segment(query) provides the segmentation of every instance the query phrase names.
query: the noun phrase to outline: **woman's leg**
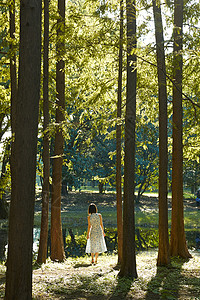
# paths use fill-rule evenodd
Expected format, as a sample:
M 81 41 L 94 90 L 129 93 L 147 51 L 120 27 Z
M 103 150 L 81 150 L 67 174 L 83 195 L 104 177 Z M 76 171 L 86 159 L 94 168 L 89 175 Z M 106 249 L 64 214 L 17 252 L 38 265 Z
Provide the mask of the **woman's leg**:
M 95 263 L 97 263 L 98 253 L 95 253 Z
M 94 261 L 94 253 L 91 253 L 92 260 L 92 264 Z

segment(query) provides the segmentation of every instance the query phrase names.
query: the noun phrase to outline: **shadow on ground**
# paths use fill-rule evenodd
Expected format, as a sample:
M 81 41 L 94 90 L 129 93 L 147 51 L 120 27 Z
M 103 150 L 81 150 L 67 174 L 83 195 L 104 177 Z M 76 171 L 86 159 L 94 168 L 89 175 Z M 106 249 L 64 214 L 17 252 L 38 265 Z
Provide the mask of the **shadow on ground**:
M 74 264 L 74 268 L 88 267 L 92 266 L 91 265 L 91 262 L 90 264 L 86 263 L 80 263 L 75 265 Z
M 193 299 L 192 297 L 199 297 L 199 293 L 200 279 L 195 276 L 191 276 L 190 272 L 186 271 L 185 274 L 183 268 L 184 263 L 189 260 L 185 260 L 178 258 L 172 260 L 172 265 L 168 267 L 158 267 L 156 275 L 152 279 L 148 284 L 148 287 L 145 299 L 148 300 L 172 299 Z M 200 298 L 195 298 L 196 300 Z
M 112 294 L 109 298 L 109 300 L 113 300 L 126 299 L 126 297 L 129 292 L 133 282 L 133 279 L 125 277 L 122 278 L 118 277 L 117 280 L 117 284 L 115 288 L 115 289 Z

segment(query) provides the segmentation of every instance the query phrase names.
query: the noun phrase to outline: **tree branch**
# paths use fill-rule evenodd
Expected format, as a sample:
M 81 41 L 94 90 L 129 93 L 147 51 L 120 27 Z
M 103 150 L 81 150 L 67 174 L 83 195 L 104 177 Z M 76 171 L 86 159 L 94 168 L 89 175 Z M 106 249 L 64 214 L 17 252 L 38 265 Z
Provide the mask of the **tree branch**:
M 196 112 L 196 107 L 200 108 L 200 105 L 196 103 L 189 97 L 184 93 L 182 91 L 182 95 L 186 98 L 182 100 L 186 100 L 190 101 L 193 106 L 193 107 L 195 110 Z M 165 75 L 167 79 L 169 79 L 171 83 L 175 86 L 178 91 L 181 92 L 181 91 L 177 84 L 172 80 L 168 74 L 164 72 L 162 68 L 160 68 Z M 138 56 L 136 57 L 147 63 L 155 67 L 157 67 L 157 65 L 147 60 L 142 57 L 141 57 L 136 54 Z

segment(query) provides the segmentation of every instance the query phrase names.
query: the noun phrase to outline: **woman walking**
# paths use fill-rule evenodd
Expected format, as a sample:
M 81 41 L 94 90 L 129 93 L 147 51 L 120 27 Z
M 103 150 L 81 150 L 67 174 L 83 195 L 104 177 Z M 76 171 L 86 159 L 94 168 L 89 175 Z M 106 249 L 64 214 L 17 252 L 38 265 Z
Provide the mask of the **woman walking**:
M 93 203 L 92 202 L 89 206 L 88 211 L 88 223 L 87 238 L 86 253 L 91 253 L 92 260 L 91 262 L 95 264 L 97 263 L 98 254 L 107 251 L 107 249 L 104 237 L 105 237 L 105 235 L 103 226 L 102 217 L 100 213 L 97 213 L 97 208 L 95 204 Z M 95 255 L 95 259 L 94 261 L 94 257 Z

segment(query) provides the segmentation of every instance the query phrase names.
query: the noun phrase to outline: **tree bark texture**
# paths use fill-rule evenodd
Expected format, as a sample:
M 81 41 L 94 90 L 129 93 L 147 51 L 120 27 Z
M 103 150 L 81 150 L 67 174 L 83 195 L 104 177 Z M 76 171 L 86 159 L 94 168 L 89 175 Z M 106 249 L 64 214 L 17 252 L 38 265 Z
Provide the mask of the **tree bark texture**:
M 61 215 L 61 198 L 62 176 L 63 153 L 64 141 L 62 133 L 62 123 L 64 120 L 65 98 L 65 84 L 64 61 L 62 60 L 62 56 L 64 53 L 64 46 L 63 35 L 64 31 L 65 9 L 65 0 L 58 0 L 58 9 L 60 18 L 58 19 L 57 38 L 57 53 L 56 76 L 56 85 L 57 99 L 56 118 L 57 128 L 55 136 L 55 143 L 53 164 L 52 177 L 52 188 L 51 211 L 51 259 L 54 260 L 63 261 L 65 258 L 62 230 Z
M 121 263 L 122 259 L 123 236 L 123 232 L 122 211 L 122 187 L 121 182 L 122 178 L 121 173 L 121 158 L 122 160 L 121 153 L 121 116 L 122 94 L 122 74 L 123 52 L 123 0 L 121 0 L 120 3 L 120 31 L 119 52 L 119 61 L 118 82 L 118 90 L 117 111 L 117 116 L 116 137 L 116 146 L 117 144 L 116 151 L 116 185 L 117 207 L 117 222 L 118 244 L 118 263 Z
M 175 0 L 174 5 L 174 46 L 173 50 L 174 54 L 173 63 L 174 78 L 173 93 L 173 139 L 172 162 L 172 215 L 171 234 L 171 238 L 170 251 L 172 256 L 179 256 L 183 258 L 191 257 L 187 248 L 184 227 L 183 197 L 183 154 L 182 131 L 182 116 L 183 112 L 182 105 L 182 41 L 183 15 L 183 0 Z
M 123 253 L 121 267 L 120 276 L 127 276 L 133 278 L 137 277 L 136 265 L 135 244 L 135 228 L 134 205 L 135 165 L 135 132 L 136 110 L 136 55 L 131 53 L 136 47 L 136 13 L 135 2 L 130 0 L 126 0 L 127 22 L 127 85 L 125 121 L 125 147 L 124 170 L 124 192 L 123 215 Z
M 6 283 L 5 300 L 23 300 L 32 299 L 32 251 L 35 190 L 37 142 L 38 120 L 40 89 L 41 57 L 41 1 L 29 1 L 25 0 L 20 2 L 20 37 L 19 60 L 19 75 L 18 92 L 16 100 L 15 121 L 15 130 L 13 133 L 14 143 L 12 144 L 11 175 L 11 199 L 9 221 L 8 254 L 6 278 Z
M 170 264 L 169 240 L 168 227 L 168 203 L 167 196 L 168 192 L 167 185 L 167 177 L 168 155 L 168 148 L 167 143 L 168 139 L 167 130 L 167 123 L 168 119 L 167 110 L 167 96 L 166 75 L 165 59 L 164 44 L 163 29 L 160 2 L 159 3 L 153 0 L 153 8 L 155 28 L 156 45 L 157 63 L 158 82 L 159 102 L 159 245 L 157 263 L 159 266 L 166 265 Z
M 43 115 L 44 119 L 43 124 L 43 131 L 44 135 L 43 140 L 43 175 L 42 198 L 42 207 L 41 226 L 39 247 L 37 261 L 39 263 L 46 263 L 47 253 L 48 231 L 49 202 L 49 188 L 50 166 L 49 140 L 49 138 L 47 129 L 49 124 L 49 96 L 48 91 L 49 69 L 49 61 L 48 63 L 49 55 L 49 0 L 44 0 L 44 34 L 43 67 Z

